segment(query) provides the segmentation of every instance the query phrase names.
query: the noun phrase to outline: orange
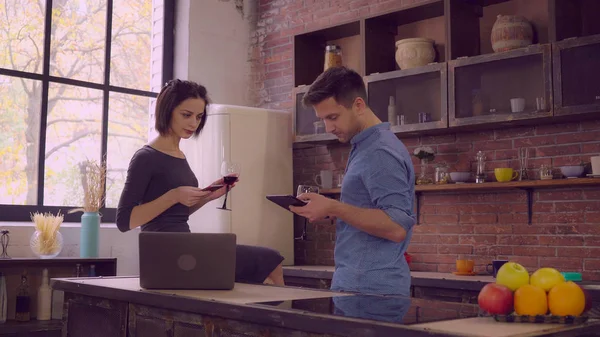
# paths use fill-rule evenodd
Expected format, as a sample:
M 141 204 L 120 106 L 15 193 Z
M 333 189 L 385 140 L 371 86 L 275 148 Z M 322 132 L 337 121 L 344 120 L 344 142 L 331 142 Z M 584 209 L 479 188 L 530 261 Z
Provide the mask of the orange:
M 517 315 L 527 315 L 531 316 L 540 315 L 545 315 L 548 310 L 548 305 L 546 292 L 542 288 L 528 284 L 520 287 L 514 292 L 514 308 Z
M 553 315 L 562 316 L 572 315 L 573 316 L 578 316 L 583 313 L 585 306 L 585 295 L 582 289 L 578 285 L 571 281 L 561 283 L 553 287 L 548 294 L 548 303 L 550 311 Z

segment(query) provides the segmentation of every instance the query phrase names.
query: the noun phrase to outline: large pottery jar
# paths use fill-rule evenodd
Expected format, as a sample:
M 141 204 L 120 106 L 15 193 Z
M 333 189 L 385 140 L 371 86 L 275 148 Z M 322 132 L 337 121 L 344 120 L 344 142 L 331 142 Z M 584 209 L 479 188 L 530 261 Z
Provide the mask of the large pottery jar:
M 492 49 L 496 52 L 502 52 L 514 49 L 521 48 L 531 45 L 533 38 L 533 32 L 532 25 L 524 17 L 516 15 L 498 15 L 492 29 L 491 38 Z
M 396 44 L 397 49 L 395 56 L 396 61 L 400 69 L 407 69 L 427 65 L 435 60 L 435 56 L 434 41 L 426 38 L 410 38 L 397 41 Z

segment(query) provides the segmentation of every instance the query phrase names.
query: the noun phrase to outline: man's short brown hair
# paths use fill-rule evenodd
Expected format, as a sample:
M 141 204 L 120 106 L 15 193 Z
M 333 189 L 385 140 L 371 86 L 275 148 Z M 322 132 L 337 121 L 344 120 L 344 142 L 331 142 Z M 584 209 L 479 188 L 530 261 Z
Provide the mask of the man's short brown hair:
M 162 89 L 157 98 L 155 113 L 155 128 L 161 136 L 168 135 L 172 116 L 174 109 L 184 101 L 190 98 L 200 98 L 204 100 L 206 104 L 201 119 L 200 123 L 194 134 L 194 137 L 198 136 L 206 123 L 207 115 L 206 111 L 209 104 L 209 101 L 206 88 L 199 84 L 191 81 L 175 79 L 168 82 Z
M 337 103 L 347 108 L 351 108 L 356 98 L 360 97 L 367 103 L 367 98 L 366 89 L 362 77 L 355 71 L 343 66 L 341 67 L 333 67 L 320 74 L 310 87 L 303 97 L 302 103 L 307 107 L 316 105 L 331 97 L 333 97 Z

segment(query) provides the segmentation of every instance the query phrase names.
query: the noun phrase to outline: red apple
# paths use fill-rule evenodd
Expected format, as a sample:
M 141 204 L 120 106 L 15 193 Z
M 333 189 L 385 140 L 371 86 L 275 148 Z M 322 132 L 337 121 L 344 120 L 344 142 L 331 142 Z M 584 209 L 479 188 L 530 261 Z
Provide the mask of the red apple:
M 503 315 L 511 313 L 513 310 L 513 292 L 506 286 L 494 283 L 487 283 L 481 290 L 478 296 L 478 303 L 480 308 L 491 314 L 498 314 Z

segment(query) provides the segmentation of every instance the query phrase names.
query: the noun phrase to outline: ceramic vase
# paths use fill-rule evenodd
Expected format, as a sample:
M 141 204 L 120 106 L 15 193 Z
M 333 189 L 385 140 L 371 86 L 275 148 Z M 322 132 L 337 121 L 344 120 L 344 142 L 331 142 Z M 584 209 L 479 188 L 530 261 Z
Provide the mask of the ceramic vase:
M 99 251 L 99 236 L 100 220 L 100 216 L 98 212 L 84 212 L 81 217 L 80 247 L 80 257 L 87 258 L 98 257 Z
M 498 15 L 492 29 L 491 38 L 492 49 L 496 52 L 502 52 L 514 49 L 521 48 L 531 45 L 533 38 L 533 32 L 532 25 L 524 17 L 516 15 Z
M 410 38 L 397 41 L 396 44 L 396 50 L 395 59 L 400 69 L 402 70 L 427 65 L 435 60 L 435 56 L 434 41 L 426 38 Z

